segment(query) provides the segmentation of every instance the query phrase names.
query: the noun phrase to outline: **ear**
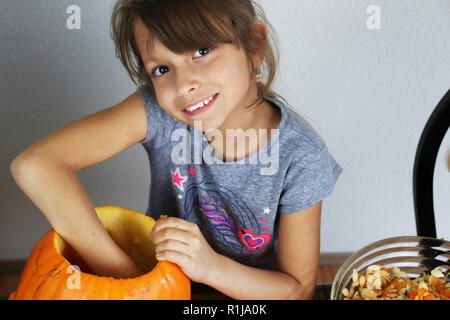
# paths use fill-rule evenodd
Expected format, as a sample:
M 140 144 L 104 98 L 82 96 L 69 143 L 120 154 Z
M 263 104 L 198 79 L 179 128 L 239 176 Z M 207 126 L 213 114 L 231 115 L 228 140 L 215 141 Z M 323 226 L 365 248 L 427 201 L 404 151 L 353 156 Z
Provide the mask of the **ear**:
M 267 40 L 268 35 L 267 28 L 262 21 L 258 20 L 255 20 L 255 24 L 259 27 L 262 35 L 265 41 L 266 40 Z
M 263 63 L 265 57 L 266 51 L 268 34 L 267 29 L 263 22 L 259 20 L 254 20 L 254 25 L 252 29 L 252 33 L 253 39 L 252 38 L 253 47 L 255 48 L 255 52 L 253 52 L 253 64 L 256 69 Z

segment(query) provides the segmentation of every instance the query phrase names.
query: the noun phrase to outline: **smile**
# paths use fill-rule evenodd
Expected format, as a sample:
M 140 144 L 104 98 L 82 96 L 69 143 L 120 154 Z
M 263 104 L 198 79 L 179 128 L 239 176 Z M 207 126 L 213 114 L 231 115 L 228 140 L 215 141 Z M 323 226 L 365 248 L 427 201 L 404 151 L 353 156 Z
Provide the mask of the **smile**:
M 212 106 L 216 99 L 218 95 L 219 94 L 215 94 L 197 103 L 196 104 L 184 109 L 183 111 L 188 114 L 192 116 L 207 110 L 210 106 Z

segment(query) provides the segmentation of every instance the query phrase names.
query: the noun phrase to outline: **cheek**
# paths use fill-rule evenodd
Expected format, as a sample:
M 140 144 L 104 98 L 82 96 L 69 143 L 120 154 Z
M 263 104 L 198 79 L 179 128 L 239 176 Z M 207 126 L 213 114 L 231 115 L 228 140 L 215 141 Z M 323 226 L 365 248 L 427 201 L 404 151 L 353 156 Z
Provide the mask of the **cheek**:
M 236 51 L 234 47 L 226 47 L 223 54 L 211 65 L 211 76 L 221 81 L 227 81 L 235 86 L 242 86 L 243 83 L 249 82 L 250 78 L 249 76 L 250 68 L 246 56 L 244 52 Z
M 212 74 L 214 79 L 216 79 L 228 87 L 236 88 L 234 89 L 238 90 L 243 90 L 249 87 L 250 81 L 250 77 L 249 73 L 248 68 L 245 64 L 235 64 L 230 67 L 230 65 L 221 68 L 217 68 Z
M 169 106 L 171 106 L 172 100 L 170 96 L 166 93 L 169 92 L 160 86 L 155 86 L 155 92 L 158 103 L 161 107 L 173 117 L 173 113 Z
M 167 105 L 171 98 L 170 95 L 170 90 L 169 86 L 167 82 L 166 83 L 162 81 L 161 82 L 157 81 L 156 84 L 154 81 L 154 88 L 157 100 L 162 107 Z
M 162 91 L 160 87 L 154 85 L 154 89 L 156 97 L 157 100 L 160 105 L 162 105 L 164 104 L 164 100 L 165 98 L 163 93 L 162 95 Z

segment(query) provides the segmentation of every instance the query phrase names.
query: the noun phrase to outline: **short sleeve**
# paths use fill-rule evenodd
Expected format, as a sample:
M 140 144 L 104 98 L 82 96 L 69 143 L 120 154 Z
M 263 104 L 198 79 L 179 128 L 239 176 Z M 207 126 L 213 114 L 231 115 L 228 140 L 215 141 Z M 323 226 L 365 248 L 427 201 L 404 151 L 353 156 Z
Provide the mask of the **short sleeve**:
M 307 208 L 322 200 L 330 194 L 333 190 L 338 178 L 343 170 L 331 155 L 325 146 L 319 151 L 313 151 L 302 157 L 293 158 L 287 170 L 281 195 L 279 212 L 282 214 L 293 213 Z
M 156 98 L 154 91 L 147 86 L 141 86 L 137 89 L 143 100 L 145 106 L 148 126 L 147 136 L 141 141 L 139 143 L 145 146 L 152 144 L 156 147 L 158 147 L 170 141 L 171 135 L 174 130 L 177 121 L 170 116 L 159 104 Z

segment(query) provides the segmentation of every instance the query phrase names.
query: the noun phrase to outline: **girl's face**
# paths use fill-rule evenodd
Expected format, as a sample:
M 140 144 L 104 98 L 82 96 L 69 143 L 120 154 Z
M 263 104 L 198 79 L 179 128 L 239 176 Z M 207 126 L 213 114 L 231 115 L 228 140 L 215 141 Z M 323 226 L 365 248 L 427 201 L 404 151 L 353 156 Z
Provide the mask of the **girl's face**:
M 242 47 L 238 48 L 233 44 L 220 44 L 212 48 L 199 48 L 193 52 L 176 54 L 165 47 L 156 39 L 148 43 L 148 31 L 142 21 L 138 19 L 135 24 L 135 38 L 145 67 L 151 78 L 159 104 L 174 118 L 203 131 L 213 128 L 221 130 L 228 128 L 246 128 L 251 122 L 253 111 L 249 111 L 244 108 L 257 98 L 257 90 L 250 64 Z M 192 106 L 201 107 L 195 110 L 186 110 Z M 203 101 L 204 105 L 198 103 Z

